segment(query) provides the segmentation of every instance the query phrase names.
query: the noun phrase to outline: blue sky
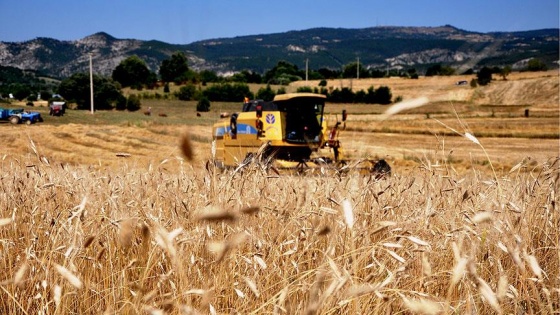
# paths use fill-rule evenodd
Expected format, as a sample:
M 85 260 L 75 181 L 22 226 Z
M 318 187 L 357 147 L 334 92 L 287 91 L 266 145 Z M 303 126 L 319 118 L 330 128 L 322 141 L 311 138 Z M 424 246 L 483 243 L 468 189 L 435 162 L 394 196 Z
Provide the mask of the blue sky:
M 249 35 L 266 34 L 321 27 L 360 28 L 379 26 L 438 26 L 449 24 L 465 30 L 481 32 L 530 30 L 559 27 L 559 0 L 342 0 L 283 0 L 279 1 L 259 0 L 167 0 L 163 1 L 143 0 L 0 0 L 0 41 L 9 42 L 27 41 L 41 36 L 62 40 L 75 40 L 102 31 L 118 38 L 149 40 L 153 39 L 175 44 L 187 44 L 198 40 Z

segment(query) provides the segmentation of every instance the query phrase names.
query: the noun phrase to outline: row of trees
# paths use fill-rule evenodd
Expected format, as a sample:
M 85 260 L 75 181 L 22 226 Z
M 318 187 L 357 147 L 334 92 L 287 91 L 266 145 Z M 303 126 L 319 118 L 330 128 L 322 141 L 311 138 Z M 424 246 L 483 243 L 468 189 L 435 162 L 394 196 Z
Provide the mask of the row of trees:
M 264 80 L 270 83 L 279 84 L 284 84 L 301 79 L 302 72 L 294 65 L 281 60 L 274 68 L 266 72 L 264 77 L 249 71 L 243 71 L 234 75 L 230 82 L 208 70 L 197 73 L 189 69 L 185 55 L 181 52 L 173 54 L 170 59 L 163 60 L 160 69 L 160 75 L 165 84 L 166 89 L 169 93 L 168 82 L 184 85 L 173 95 L 181 100 L 198 100 L 205 104 L 210 101 L 238 101 L 246 97 L 270 100 L 277 94 L 285 93 L 284 89 L 273 92 L 269 84 L 254 95 L 246 83 L 258 83 Z M 115 108 L 119 109 L 138 110 L 140 106 L 137 99 L 127 100 L 121 93 L 121 87 L 130 87 L 140 89 L 153 86 L 157 81 L 156 73 L 150 72 L 144 61 L 136 56 L 131 56 L 122 61 L 114 70 L 110 79 L 95 75 L 93 79 L 94 87 L 94 99 L 95 107 L 100 110 Z M 376 92 L 372 87 L 367 91 L 360 91 L 354 94 L 349 88 L 336 89 L 329 92 L 326 88 L 317 89 L 306 88 L 305 91 L 325 94 L 330 102 L 355 102 L 387 104 L 391 102 L 391 94 L 388 87 L 382 87 Z M 86 73 L 78 73 L 62 81 L 59 87 L 59 93 L 76 103 L 78 109 L 90 109 L 89 78 Z M 218 82 L 202 90 L 198 82 L 205 86 L 205 82 Z M 312 75 L 312 79 L 325 77 L 318 72 Z M 323 71 L 324 75 L 332 76 L 337 74 Z
M 198 88 L 194 84 L 189 83 L 182 87 L 174 94 L 178 99 L 187 101 L 190 100 L 198 100 L 205 99 L 211 101 L 238 101 L 246 97 L 253 99 L 261 99 L 267 101 L 271 101 L 277 95 L 286 93 L 285 89 L 281 88 L 275 91 L 268 85 L 259 89 L 256 94 L 252 93 L 247 84 L 235 82 L 236 83 L 221 83 L 213 85 L 203 90 Z M 362 90 L 355 92 L 351 89 L 347 87 L 332 89 L 328 89 L 324 87 L 313 87 L 305 86 L 297 89 L 297 92 L 306 92 L 322 94 L 327 97 L 327 101 L 335 103 L 355 103 L 378 104 L 390 104 L 392 101 L 392 93 L 389 87 L 385 86 L 381 86 L 376 89 L 371 85 L 366 91 Z
M 277 65 L 262 75 L 246 70 L 237 73 L 230 77 L 219 76 L 214 72 L 206 70 L 195 72 L 189 68 L 187 58 L 181 51 L 171 55 L 169 59 L 162 60 L 159 70 L 159 77 L 165 84 L 164 92 L 169 92 L 169 81 L 183 86 L 174 96 L 181 100 L 238 101 L 246 96 L 251 98 L 272 99 L 275 94 L 286 93 L 283 89 L 273 92 L 269 85 L 274 84 L 284 85 L 306 78 L 313 80 L 321 79 L 320 88 L 308 89 L 326 95 L 330 102 L 350 102 L 386 104 L 391 102 L 391 93 L 389 87 L 381 87 L 376 90 L 372 87 L 366 91 L 354 92 L 347 88 L 337 89 L 328 91 L 324 87 L 326 83 L 325 79 L 346 78 L 355 78 L 358 74 L 361 78 L 391 76 L 400 76 L 418 79 L 418 71 L 414 68 L 403 70 L 382 70 L 367 69 L 357 62 L 348 64 L 341 70 L 321 69 L 305 72 L 295 65 L 285 61 L 279 61 Z M 136 110 L 141 107 L 137 100 L 128 101 L 121 93 L 123 86 L 137 89 L 152 88 L 159 84 L 157 74 L 149 70 L 145 62 L 137 56 L 130 56 L 122 61 L 113 71 L 111 78 L 94 75 L 94 101 L 96 109 L 121 109 Z M 84 73 L 78 73 L 62 81 L 58 88 L 58 93 L 77 104 L 77 109 L 90 109 L 89 76 Z M 496 67 L 490 68 L 484 67 L 478 71 L 475 84 L 486 85 L 492 80 L 492 74 L 500 74 L 505 80 L 512 68 L 507 66 L 503 68 Z M 437 64 L 429 67 L 426 71 L 426 76 L 455 74 L 455 70 L 449 66 Z M 30 88 L 23 85 L 19 88 L 11 83 L 16 98 L 21 100 L 27 97 L 31 102 L 38 97 L 32 93 Z M 528 69 L 532 71 L 546 70 L 546 65 L 541 61 L 534 59 L 528 62 Z M 267 83 L 267 87 L 252 95 L 247 83 Z M 50 97 L 50 91 L 41 91 L 42 99 Z M 200 86 L 204 86 L 209 82 L 215 83 L 204 90 Z M 475 72 L 471 69 L 464 74 L 472 74 Z
M 406 77 L 415 79 L 419 77 L 418 70 L 412 67 L 407 69 L 369 69 L 357 62 L 353 62 L 346 65 L 340 70 L 336 70 L 323 68 L 316 70 L 305 71 L 286 61 L 279 61 L 276 66 L 261 75 L 252 71 L 244 70 L 229 77 L 218 76 L 215 72 L 207 70 L 199 72 L 192 71 L 188 66 L 186 55 L 181 52 L 177 52 L 168 59 L 162 61 L 158 72 L 162 82 L 173 82 L 177 84 L 183 84 L 187 82 L 206 84 L 210 82 L 215 83 L 231 82 L 269 84 L 274 85 L 284 85 L 307 78 L 311 80 L 346 78 L 378 78 L 390 76 Z M 131 56 L 121 62 L 113 72 L 112 78 L 124 87 L 140 88 L 153 86 L 157 79 L 157 75 L 149 71 L 147 66 L 138 56 Z M 456 74 L 456 70 L 449 65 L 435 64 L 428 67 L 425 72 L 425 76 L 446 76 Z M 527 69 L 531 71 L 537 71 L 546 70 L 546 66 L 543 62 L 533 58 L 528 64 Z M 498 73 L 505 78 L 511 71 L 510 65 L 502 68 L 498 67 L 490 68 L 493 74 Z M 474 74 L 474 69 L 469 69 L 461 74 Z

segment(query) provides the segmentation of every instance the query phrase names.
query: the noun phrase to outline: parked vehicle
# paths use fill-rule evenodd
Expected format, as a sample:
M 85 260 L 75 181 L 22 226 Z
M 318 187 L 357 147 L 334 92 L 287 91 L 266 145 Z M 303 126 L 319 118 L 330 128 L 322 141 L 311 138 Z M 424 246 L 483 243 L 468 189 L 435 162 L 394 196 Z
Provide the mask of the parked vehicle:
M 43 120 L 39 112 L 29 112 L 22 109 L 6 109 L 0 108 L 0 120 L 6 120 L 13 124 L 25 123 L 29 125 L 30 124 L 38 122 L 42 122 Z
M 65 114 L 66 104 L 65 102 L 57 101 L 53 102 L 49 105 L 49 115 L 54 116 L 62 116 Z

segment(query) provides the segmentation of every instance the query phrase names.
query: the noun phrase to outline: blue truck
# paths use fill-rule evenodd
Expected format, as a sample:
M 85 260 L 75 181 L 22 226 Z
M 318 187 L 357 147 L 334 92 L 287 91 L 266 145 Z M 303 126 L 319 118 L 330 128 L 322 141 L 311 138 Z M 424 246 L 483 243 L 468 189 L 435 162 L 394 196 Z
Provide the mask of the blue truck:
M 25 123 L 29 125 L 38 122 L 42 122 L 43 120 L 39 112 L 29 112 L 22 109 L 6 109 L 0 108 L 0 120 L 8 121 L 13 124 Z

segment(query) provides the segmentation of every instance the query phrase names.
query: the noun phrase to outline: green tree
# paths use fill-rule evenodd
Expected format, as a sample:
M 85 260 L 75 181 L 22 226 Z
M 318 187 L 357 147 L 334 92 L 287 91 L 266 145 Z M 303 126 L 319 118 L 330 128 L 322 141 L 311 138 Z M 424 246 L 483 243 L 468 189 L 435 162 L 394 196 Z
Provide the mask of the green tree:
M 481 68 L 477 74 L 477 81 L 479 85 L 484 86 L 490 83 L 492 79 L 492 69 L 489 68 L 485 66 L 486 67 Z
M 279 61 L 275 67 L 266 72 L 263 79 L 263 83 L 272 84 L 280 84 L 285 85 L 291 82 L 299 80 L 306 74 L 299 70 L 297 66 L 286 61 Z
M 302 87 L 298 87 L 296 91 L 298 93 L 312 93 L 313 91 L 313 89 L 311 87 L 307 86 L 300 86 Z
M 210 111 L 210 107 L 211 105 L 209 100 L 205 97 L 201 97 L 196 106 L 196 110 L 200 112 L 206 112 Z
M 336 70 L 332 70 L 327 68 L 321 68 L 317 70 L 317 71 L 320 76 L 325 79 L 333 79 L 338 78 L 341 76 L 341 72 Z
M 116 99 L 115 104 L 115 109 L 121 111 L 125 110 L 127 105 L 127 98 L 123 95 L 122 94 Z
M 166 59 L 162 61 L 159 71 L 161 78 L 164 82 L 183 82 L 187 80 L 189 75 L 189 69 L 186 56 L 183 52 L 177 52 L 172 55 L 170 59 Z
M 65 97 L 68 100 L 77 104 L 77 108 L 89 110 L 91 108 L 90 99 L 90 81 L 89 74 L 83 73 L 76 73 L 61 82 L 59 88 L 59 93 Z M 120 91 L 120 85 L 114 81 L 110 79 L 96 75 L 93 75 L 94 97 L 94 103 L 95 109 L 103 110 L 108 109 L 112 109 L 118 98 L 122 95 Z
M 248 83 L 261 83 L 262 81 L 262 76 L 259 74 L 252 71 L 244 70 L 243 71 L 236 73 L 231 77 L 231 81 L 235 82 Z
M 218 76 L 215 72 L 208 70 L 204 70 L 199 73 L 200 82 L 201 81 L 204 85 L 204 83 L 213 82 L 217 82 L 219 81 L 219 77 Z
M 428 68 L 426 72 L 426 76 L 433 76 L 440 75 L 447 76 L 452 75 L 455 73 L 455 69 L 449 66 L 438 64 L 436 64 L 429 67 Z
M 141 103 L 139 98 L 135 94 L 131 94 L 128 98 L 126 103 L 126 107 L 128 111 L 136 111 L 140 109 L 141 107 Z
M 266 88 L 262 87 L 258 90 L 256 96 L 254 96 L 258 99 L 261 99 L 265 101 L 272 101 L 276 95 L 269 85 L 267 85 Z
M 232 84 L 228 83 L 223 83 L 210 86 L 202 92 L 203 96 L 207 97 L 211 101 L 215 101 L 238 102 L 242 101 L 246 97 L 253 99 L 253 94 L 250 90 L 247 84 L 241 83 L 236 83 Z
M 233 74 L 233 76 L 231 76 L 230 80 L 234 82 L 244 83 L 248 83 L 247 77 L 242 73 L 240 72 Z
M 419 76 L 416 69 L 415 68 L 411 68 L 406 71 L 406 72 L 409 78 L 414 79 L 418 79 L 419 77 Z
M 534 58 L 528 61 L 527 70 L 530 71 L 546 71 L 547 69 L 547 67 L 545 63 L 540 60 L 536 58 Z
M 197 94 L 197 89 L 195 85 L 191 83 L 184 86 L 182 86 L 175 94 L 175 96 L 180 100 L 187 101 L 195 99 Z
M 369 71 L 368 70 L 364 68 L 362 64 L 359 64 L 359 66 L 357 62 L 353 62 L 346 65 L 343 70 L 342 75 L 343 78 L 356 78 L 358 74 L 357 72 L 359 67 L 359 77 L 361 78 L 365 78 L 370 77 Z
M 140 87 L 149 84 L 150 78 L 152 81 L 154 77 L 151 74 L 145 62 L 137 56 L 133 55 L 121 61 L 119 65 L 113 70 L 112 75 L 112 79 L 120 83 L 124 87 L 128 87 L 130 86 L 139 88 Z
M 52 98 L 52 92 L 46 90 L 42 90 L 39 92 L 42 100 L 48 100 Z
M 357 103 L 365 103 L 365 101 L 367 94 L 364 90 L 360 90 L 355 93 L 354 101 Z
M 503 80 L 507 80 L 507 76 L 511 73 L 512 69 L 511 66 L 507 65 L 509 66 L 505 66 L 502 70 L 501 68 L 500 75 L 502 76 Z
M 367 92 L 363 99 L 364 103 L 371 104 L 376 103 L 376 97 L 375 90 L 373 86 L 370 86 L 367 90 Z
M 390 104 L 392 101 L 392 94 L 390 88 L 386 86 L 380 86 L 377 90 L 376 88 L 375 95 L 376 103 L 386 105 L 386 104 Z
M 329 95 L 328 99 L 330 102 L 337 103 L 352 103 L 354 102 L 354 98 L 355 96 L 351 89 L 347 87 L 343 87 L 343 88 L 339 90 L 338 88 L 333 90 L 331 94 Z
M 18 84 L 20 83 L 12 85 L 12 90 L 11 90 L 14 97 L 16 99 L 20 101 L 26 99 L 32 92 L 30 86 L 25 84 Z

